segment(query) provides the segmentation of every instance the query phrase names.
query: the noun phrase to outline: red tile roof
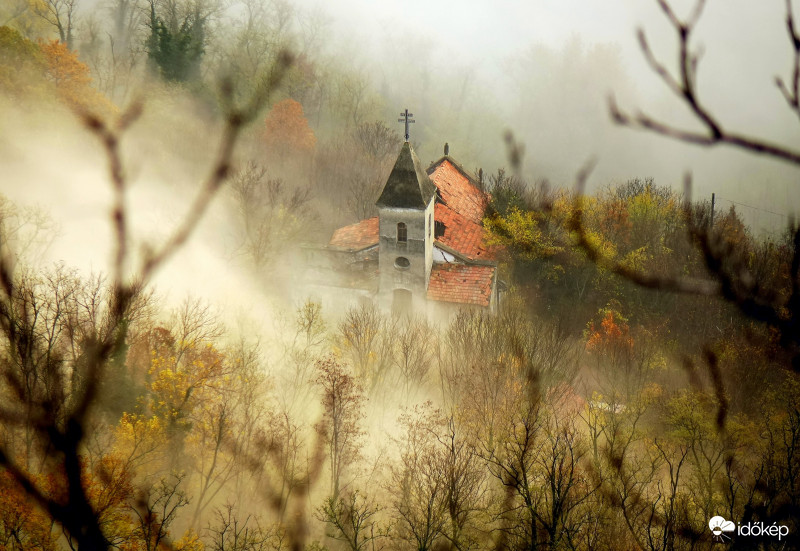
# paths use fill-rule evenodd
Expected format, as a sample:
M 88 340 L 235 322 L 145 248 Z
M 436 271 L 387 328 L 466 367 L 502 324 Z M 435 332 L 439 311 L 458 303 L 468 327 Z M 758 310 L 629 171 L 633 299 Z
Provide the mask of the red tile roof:
M 379 221 L 378 217 L 374 217 L 337 229 L 334 233 L 328 245 L 329 247 L 349 251 L 359 251 L 374 245 L 377 245 L 379 241 Z
M 444 263 L 433 265 L 426 297 L 431 300 L 464 304 L 471 304 L 485 307 L 489 305 L 495 268 L 492 266 Z
M 430 178 L 439 190 L 442 200 L 451 208 L 466 218 L 476 223 L 480 223 L 488 202 L 487 195 L 474 186 L 466 174 L 454 163 L 444 157 L 430 174 Z
M 475 222 L 461 215 L 445 205 L 436 202 L 434 216 L 436 221 L 445 224 L 444 234 L 437 237 L 437 241 L 463 255 L 471 260 L 492 260 L 496 258 L 495 250 L 485 245 L 484 240 L 484 228 L 480 222 Z

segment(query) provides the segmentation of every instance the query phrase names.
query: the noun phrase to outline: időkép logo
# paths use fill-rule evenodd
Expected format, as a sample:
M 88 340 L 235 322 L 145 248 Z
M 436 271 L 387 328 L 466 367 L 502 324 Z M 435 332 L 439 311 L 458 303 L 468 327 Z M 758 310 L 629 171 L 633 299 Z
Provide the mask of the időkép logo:
M 779 541 L 789 534 L 789 527 L 784 525 L 780 525 L 776 523 L 768 524 L 761 522 L 753 522 L 743 523 L 738 526 L 732 521 L 729 521 L 720 516 L 714 516 L 709 521 L 709 528 L 713 535 L 713 542 L 724 543 L 730 541 L 733 534 L 744 537 L 764 537 L 766 536 L 777 537 Z

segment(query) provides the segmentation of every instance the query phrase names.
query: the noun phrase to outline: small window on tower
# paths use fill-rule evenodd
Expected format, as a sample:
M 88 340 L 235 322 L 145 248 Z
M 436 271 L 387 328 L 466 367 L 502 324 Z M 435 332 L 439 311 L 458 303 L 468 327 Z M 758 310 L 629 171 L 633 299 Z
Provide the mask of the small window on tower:
M 407 243 L 407 229 L 406 224 L 401 222 L 397 224 L 397 243 Z

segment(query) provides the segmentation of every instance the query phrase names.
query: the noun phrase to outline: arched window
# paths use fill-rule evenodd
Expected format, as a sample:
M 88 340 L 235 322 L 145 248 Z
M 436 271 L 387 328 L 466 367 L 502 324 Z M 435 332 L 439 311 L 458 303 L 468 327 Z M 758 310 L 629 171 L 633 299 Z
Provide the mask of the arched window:
M 397 243 L 407 243 L 407 228 L 405 223 L 401 222 L 397 224 Z

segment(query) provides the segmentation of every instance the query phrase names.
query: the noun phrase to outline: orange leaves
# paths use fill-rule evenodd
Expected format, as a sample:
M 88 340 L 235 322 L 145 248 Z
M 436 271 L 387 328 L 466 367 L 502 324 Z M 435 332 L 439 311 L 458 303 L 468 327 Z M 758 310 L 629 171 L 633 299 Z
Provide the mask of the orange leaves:
M 190 529 L 189 528 L 179 540 L 173 542 L 172 547 L 175 551 L 204 551 L 205 547 L 198 535 L 194 530 Z
M 40 44 L 40 48 L 47 62 L 47 77 L 55 83 L 58 88 L 82 88 L 88 86 L 91 82 L 90 70 L 87 66 L 78 60 L 77 53 L 69 50 L 66 45 L 56 40 Z
M 92 79 L 89 67 L 79 60 L 76 52 L 69 50 L 66 45 L 56 40 L 41 43 L 40 48 L 46 61 L 46 79 L 54 84 L 59 98 L 72 108 L 102 115 L 111 113 L 115 110 L 114 106 L 106 97 L 91 86 Z
M 631 349 L 634 343 L 629 334 L 629 327 L 622 316 L 617 312 L 611 309 L 606 309 L 604 316 L 600 324 L 600 328 L 596 327 L 594 322 L 590 322 L 587 338 L 586 346 L 587 350 L 594 353 L 601 354 L 608 352 L 614 349 Z
M 40 100 L 48 98 L 54 92 L 57 97 L 71 108 L 103 115 L 112 114 L 116 109 L 106 97 L 91 86 L 92 79 L 89 67 L 78 59 L 77 53 L 68 49 L 66 45 L 55 40 L 36 43 L 26 39 L 16 32 L 6 27 L 0 27 L 0 92 L 5 92 L 28 99 Z
M 105 455 L 92 466 L 85 457 L 80 457 L 81 484 L 105 537 L 116 547 L 131 539 L 132 526 L 128 503 L 134 493 L 130 475 L 125 466 L 120 460 L 110 455 Z M 60 548 L 53 530 L 56 526 L 48 513 L 42 510 L 9 472 L 0 468 L 0 549 L 54 551 Z M 57 468 L 42 474 L 27 474 L 36 486 L 41 489 L 45 498 L 63 506 L 70 503 L 69 492 L 70 484 L 63 470 Z
M 264 139 L 268 148 L 281 157 L 309 153 L 313 150 L 316 144 L 316 138 L 305 117 L 300 103 L 292 99 L 286 99 L 274 105 L 266 117 Z
M 44 551 L 57 550 L 56 539 L 52 531 L 53 526 L 48 516 L 35 506 L 31 499 L 11 474 L 4 470 L 0 470 L 0 549 L 38 549 Z

